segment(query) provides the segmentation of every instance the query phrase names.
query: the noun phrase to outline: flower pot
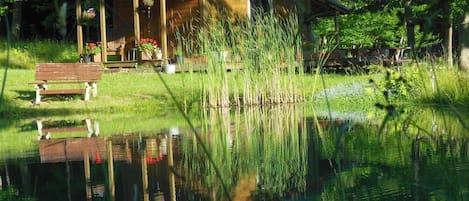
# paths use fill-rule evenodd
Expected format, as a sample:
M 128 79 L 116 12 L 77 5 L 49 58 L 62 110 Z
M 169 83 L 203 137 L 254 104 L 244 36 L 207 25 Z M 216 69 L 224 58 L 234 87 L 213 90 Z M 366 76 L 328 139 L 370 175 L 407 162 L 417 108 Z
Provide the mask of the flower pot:
M 143 5 L 149 7 L 150 7 L 154 5 L 154 0 L 143 0 Z
M 99 54 L 93 54 L 92 56 L 93 58 L 92 57 L 93 62 L 101 62 L 102 61 L 101 58 L 101 53 L 97 53 Z
M 82 17 L 85 19 L 94 19 L 96 15 L 95 13 L 91 12 L 84 11 L 82 14 Z
M 175 60 L 177 61 L 174 61 L 178 64 L 183 64 L 184 60 L 184 57 L 181 55 L 175 55 Z
M 163 67 L 165 67 L 164 69 L 167 74 L 175 74 L 176 70 L 176 65 L 174 64 L 167 64 Z
M 160 52 L 161 53 L 156 53 L 156 58 L 157 60 L 161 60 L 162 58 L 162 53 Z
M 153 52 L 149 50 L 145 50 L 141 51 L 141 59 L 144 60 L 151 60 L 153 55 Z
M 88 54 L 83 54 L 85 55 L 82 55 L 80 59 L 81 61 L 82 62 L 87 63 L 92 62 L 93 58 L 92 55 Z

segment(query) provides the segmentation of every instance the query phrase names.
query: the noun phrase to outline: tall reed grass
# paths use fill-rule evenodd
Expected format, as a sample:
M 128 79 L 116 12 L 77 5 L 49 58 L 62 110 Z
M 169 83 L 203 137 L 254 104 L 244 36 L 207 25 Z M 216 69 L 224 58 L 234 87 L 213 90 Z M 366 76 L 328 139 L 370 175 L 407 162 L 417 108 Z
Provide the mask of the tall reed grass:
M 181 44 L 186 47 L 187 55 L 203 57 L 207 61 L 204 67 L 208 75 L 202 82 L 204 88 L 202 93 L 203 105 L 207 107 L 227 107 L 233 105 L 243 106 L 300 102 L 304 100 L 303 74 L 303 61 L 296 56 L 302 54 L 301 40 L 299 33 L 298 17 L 294 15 L 280 17 L 271 12 L 266 13 L 260 11 L 253 15 L 253 20 L 243 19 L 238 19 L 234 21 L 229 18 L 223 20 L 207 22 L 203 24 L 198 24 L 199 28 L 189 28 L 185 30 L 192 30 L 191 34 L 185 34 L 189 38 L 178 37 Z M 185 65 L 192 66 L 198 65 L 190 62 Z
M 246 190 L 261 193 L 268 192 L 281 197 L 285 196 L 289 189 L 299 189 L 304 190 L 306 186 L 308 133 L 306 129 L 304 116 L 305 111 L 290 105 L 284 106 L 278 105 L 261 109 L 253 107 L 243 110 L 237 108 L 230 113 L 230 109 L 212 109 L 207 111 L 202 118 L 206 120 L 200 132 L 204 141 L 210 148 L 211 156 L 222 173 L 224 182 L 232 193 L 243 184 L 242 178 L 250 177 L 257 184 Z M 221 187 L 215 176 L 215 171 L 197 145 L 197 139 L 183 141 L 183 155 L 184 173 L 190 181 L 196 181 L 191 188 L 196 189 L 201 193 L 207 193 L 206 191 L 215 191 Z M 198 189 L 202 186 L 207 189 Z M 248 186 L 242 186 L 243 190 Z

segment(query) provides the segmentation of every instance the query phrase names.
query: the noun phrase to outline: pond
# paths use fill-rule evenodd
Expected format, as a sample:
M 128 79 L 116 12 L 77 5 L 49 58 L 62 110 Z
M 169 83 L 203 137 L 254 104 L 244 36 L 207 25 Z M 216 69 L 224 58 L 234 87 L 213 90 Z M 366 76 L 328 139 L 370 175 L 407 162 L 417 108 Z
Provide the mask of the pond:
M 251 108 L 224 110 L 211 110 L 189 116 L 193 127 L 189 126 L 177 111 L 155 114 L 79 115 L 5 121 L 1 122 L 0 163 L 0 200 L 42 200 L 46 201 L 99 200 L 145 201 L 178 200 L 289 200 L 293 201 L 310 200 L 466 200 L 469 196 L 469 133 L 466 123 L 467 119 L 450 110 L 426 108 L 399 108 L 397 113 L 391 116 L 378 109 L 363 112 L 333 112 L 315 110 L 311 105 L 290 105 L 259 108 Z

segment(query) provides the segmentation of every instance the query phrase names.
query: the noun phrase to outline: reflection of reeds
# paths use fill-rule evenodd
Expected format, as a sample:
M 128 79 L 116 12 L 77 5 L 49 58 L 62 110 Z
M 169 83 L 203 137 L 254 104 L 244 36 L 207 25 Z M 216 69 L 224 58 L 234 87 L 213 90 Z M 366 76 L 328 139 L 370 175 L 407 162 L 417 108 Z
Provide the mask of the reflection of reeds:
M 203 25 L 197 32 L 188 35 L 194 36 L 182 42 L 193 47 L 189 50 L 188 55 L 194 55 L 206 58 L 206 69 L 208 76 L 203 82 L 204 88 L 202 97 L 204 105 L 214 107 L 224 107 L 232 105 L 249 105 L 272 104 L 298 102 L 304 100 L 304 94 L 302 90 L 302 79 L 303 65 L 301 59 L 297 59 L 297 55 L 301 54 L 301 41 L 297 34 L 299 30 L 297 17 L 293 15 L 285 17 L 277 17 L 273 13 L 265 14 L 255 14 L 252 20 L 244 20 L 234 23 L 229 19 L 222 20 Z M 195 48 L 191 44 L 199 44 Z M 187 66 L 195 66 L 188 62 Z M 226 72 L 231 69 L 231 73 Z
M 301 125 L 304 121 L 302 111 L 292 106 L 276 106 L 271 108 L 236 110 L 233 115 L 227 110 L 210 110 L 204 118 L 207 122 L 203 128 L 202 135 L 210 150 L 213 159 L 222 173 L 224 182 L 231 191 L 241 188 L 242 183 L 253 183 L 238 181 L 250 175 L 256 175 L 257 187 L 261 187 L 277 195 L 283 195 L 291 189 L 300 190 L 306 188 L 307 133 Z M 215 189 L 220 188 L 215 176 L 213 169 L 205 158 L 204 154 L 198 150 L 196 140 L 184 142 L 183 148 L 184 154 L 184 166 L 191 181 L 202 181 L 196 185 L 191 185 L 192 189 L 196 186 L 203 186 L 209 189 Z M 248 189 L 254 191 L 260 189 Z

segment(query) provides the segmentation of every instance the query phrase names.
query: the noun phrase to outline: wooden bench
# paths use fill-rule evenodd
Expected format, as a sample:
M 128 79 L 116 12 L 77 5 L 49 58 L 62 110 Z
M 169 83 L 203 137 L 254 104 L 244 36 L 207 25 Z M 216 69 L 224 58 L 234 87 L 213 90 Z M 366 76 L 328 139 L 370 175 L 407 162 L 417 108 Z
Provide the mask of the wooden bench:
M 101 79 L 103 70 L 101 64 L 95 63 L 42 63 L 36 65 L 35 78 L 36 82 L 29 82 L 34 85 L 36 90 L 36 96 L 35 103 L 41 103 L 41 95 L 58 94 L 84 94 L 84 100 L 88 101 L 90 97 L 90 90 L 92 90 L 93 97 L 97 96 L 97 81 Z M 56 85 L 58 84 L 70 85 L 77 84 L 84 84 L 84 88 L 64 89 L 57 89 L 51 90 L 48 85 Z
M 84 119 L 83 121 L 85 122 L 86 126 L 70 127 L 62 127 L 44 128 L 43 126 L 43 122 L 45 121 L 40 120 L 36 120 L 36 122 L 38 133 L 38 140 L 49 139 L 51 138 L 51 134 L 54 133 L 78 132 L 80 132 L 87 131 L 88 133 L 87 137 L 98 136 L 99 134 L 99 123 L 95 121 L 93 127 L 91 119 Z

